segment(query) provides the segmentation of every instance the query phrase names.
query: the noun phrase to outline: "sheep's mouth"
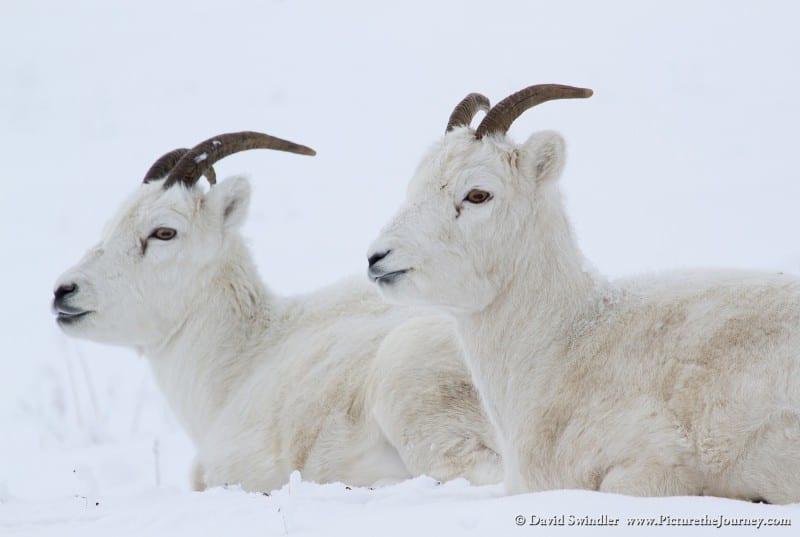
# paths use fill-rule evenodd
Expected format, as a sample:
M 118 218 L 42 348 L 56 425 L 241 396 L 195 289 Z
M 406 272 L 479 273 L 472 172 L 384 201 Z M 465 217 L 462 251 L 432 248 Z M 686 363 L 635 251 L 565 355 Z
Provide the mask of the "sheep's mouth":
M 71 324 L 76 322 L 80 319 L 92 313 L 92 311 L 57 311 L 57 317 L 56 319 L 59 324 Z
M 404 274 L 408 273 L 412 269 L 404 269 L 400 270 L 393 271 L 378 275 L 373 275 L 372 278 L 375 283 L 380 284 L 389 284 L 393 283 Z

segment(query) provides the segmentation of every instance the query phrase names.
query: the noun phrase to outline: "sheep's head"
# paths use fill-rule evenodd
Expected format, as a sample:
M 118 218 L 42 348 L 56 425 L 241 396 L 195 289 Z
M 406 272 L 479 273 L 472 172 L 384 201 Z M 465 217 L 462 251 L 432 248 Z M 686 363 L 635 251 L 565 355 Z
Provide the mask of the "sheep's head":
M 172 332 L 185 314 L 188 301 L 203 291 L 211 276 L 210 268 L 223 256 L 231 235 L 236 234 L 245 217 L 249 203 L 250 189 L 246 179 L 237 177 L 217 183 L 212 165 L 218 160 L 238 151 L 257 148 L 268 148 L 308 155 L 315 154 L 310 148 L 259 133 L 243 132 L 225 134 L 207 140 L 191 150 L 177 149 L 158 159 L 146 174 L 143 182 L 106 226 L 99 244 L 89 250 L 79 263 L 64 273 L 57 281 L 53 306 L 58 325 L 68 334 L 108 343 L 132 346 L 143 346 L 156 343 Z M 203 174 L 213 186 L 206 191 L 197 184 Z
M 377 283 L 384 297 L 393 302 L 434 305 L 453 311 L 477 311 L 486 307 L 503 287 L 509 274 L 519 270 L 535 233 L 547 233 L 545 229 L 531 230 L 540 203 L 547 197 L 547 189 L 560 176 L 564 161 L 564 142 L 556 132 L 538 132 L 520 146 L 505 135 L 512 122 L 527 109 L 547 100 L 590 97 L 591 90 L 559 85 L 540 85 L 527 88 L 508 97 L 490 109 L 475 131 L 468 125 L 478 110 L 489 108 L 488 98 L 470 93 L 454 110 L 444 136 L 425 155 L 409 185 L 405 202 L 394 218 L 383 230 L 368 252 L 370 278 Z

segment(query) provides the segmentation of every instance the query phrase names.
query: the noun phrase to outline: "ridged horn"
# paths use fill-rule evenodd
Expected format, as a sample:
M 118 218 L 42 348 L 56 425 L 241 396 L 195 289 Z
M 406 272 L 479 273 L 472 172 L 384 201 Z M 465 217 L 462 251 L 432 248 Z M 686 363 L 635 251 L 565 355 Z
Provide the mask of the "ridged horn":
M 445 132 L 449 132 L 457 127 L 468 126 L 478 111 L 488 112 L 490 108 L 490 102 L 488 98 L 481 94 L 477 93 L 470 93 L 465 98 L 460 101 L 451 114 Z
M 309 147 L 262 133 L 249 131 L 226 133 L 205 140 L 184 154 L 173 168 L 164 184 L 164 189 L 169 188 L 179 182 L 189 186 L 194 185 L 205 172 L 219 160 L 238 152 L 254 149 L 272 149 L 312 156 L 317 153 Z
M 546 101 L 561 99 L 584 98 L 591 97 L 593 93 L 592 89 L 581 88 L 557 84 L 541 84 L 527 87 L 507 97 L 491 108 L 478 127 L 475 135 L 478 140 L 489 134 L 494 133 L 506 133 L 513 122 L 528 109 Z
M 148 170 L 143 179 L 143 183 L 148 183 L 152 181 L 163 179 L 175 166 L 182 156 L 186 154 L 189 150 L 188 148 L 177 148 L 161 156 Z M 212 166 L 206 170 L 204 174 L 212 185 L 216 183 L 216 175 Z

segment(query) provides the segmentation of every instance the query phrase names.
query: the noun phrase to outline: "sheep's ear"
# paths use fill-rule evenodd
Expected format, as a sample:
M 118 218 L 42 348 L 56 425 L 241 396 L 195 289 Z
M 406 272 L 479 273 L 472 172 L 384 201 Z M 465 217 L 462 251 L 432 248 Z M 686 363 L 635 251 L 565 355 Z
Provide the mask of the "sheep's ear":
M 250 202 L 251 190 L 249 182 L 245 177 L 231 177 L 212 187 L 207 195 L 207 202 L 210 209 L 217 212 L 226 229 L 234 229 L 239 227 L 246 218 Z
M 533 134 L 521 147 L 520 166 L 525 174 L 538 182 L 556 180 L 560 177 L 565 161 L 565 143 L 561 135 L 552 131 L 544 131 Z

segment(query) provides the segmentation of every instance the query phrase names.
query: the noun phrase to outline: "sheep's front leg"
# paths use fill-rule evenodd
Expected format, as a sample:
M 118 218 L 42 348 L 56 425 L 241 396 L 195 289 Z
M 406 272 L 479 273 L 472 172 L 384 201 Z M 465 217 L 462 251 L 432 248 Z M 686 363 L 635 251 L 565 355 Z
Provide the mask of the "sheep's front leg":
M 725 471 L 714 480 L 710 489 L 711 494 L 777 504 L 796 503 L 800 497 L 800 422 L 800 413 L 792 411 L 783 411 L 765 417 L 762 425 L 747 435 L 742 450 Z
M 702 485 L 700 477 L 697 472 L 684 466 L 667 465 L 659 462 L 647 461 L 636 461 L 632 463 L 614 466 L 605 476 L 600 484 L 599 491 L 636 496 L 669 496 L 702 495 Z
M 495 450 L 490 447 L 484 434 L 465 419 L 470 413 L 475 413 L 474 419 L 480 423 L 480 413 L 474 409 L 460 407 L 456 408 L 436 405 L 436 407 L 416 408 L 416 412 L 404 413 L 401 406 L 393 406 L 397 412 L 385 413 L 376 417 L 382 430 L 412 475 L 426 474 L 443 482 L 461 477 L 477 485 L 500 483 L 503 477 L 501 459 Z
M 381 430 L 396 450 L 412 475 L 426 474 L 442 481 L 463 477 L 475 484 L 493 484 L 502 481 L 502 464 L 494 445 L 490 427 L 480 405 L 477 394 L 467 370 L 450 320 L 440 317 L 413 319 L 398 327 L 387 336 L 381 346 L 368 379 L 368 405 Z
M 442 481 L 446 481 L 458 478 L 464 478 L 476 485 L 494 484 L 501 482 L 503 476 L 501 459 L 495 450 L 485 444 L 481 437 L 465 428 L 457 429 L 445 419 L 437 420 L 430 416 L 418 423 L 408 422 L 402 424 L 404 430 L 400 435 L 404 441 L 394 444 L 413 475 L 425 474 Z

